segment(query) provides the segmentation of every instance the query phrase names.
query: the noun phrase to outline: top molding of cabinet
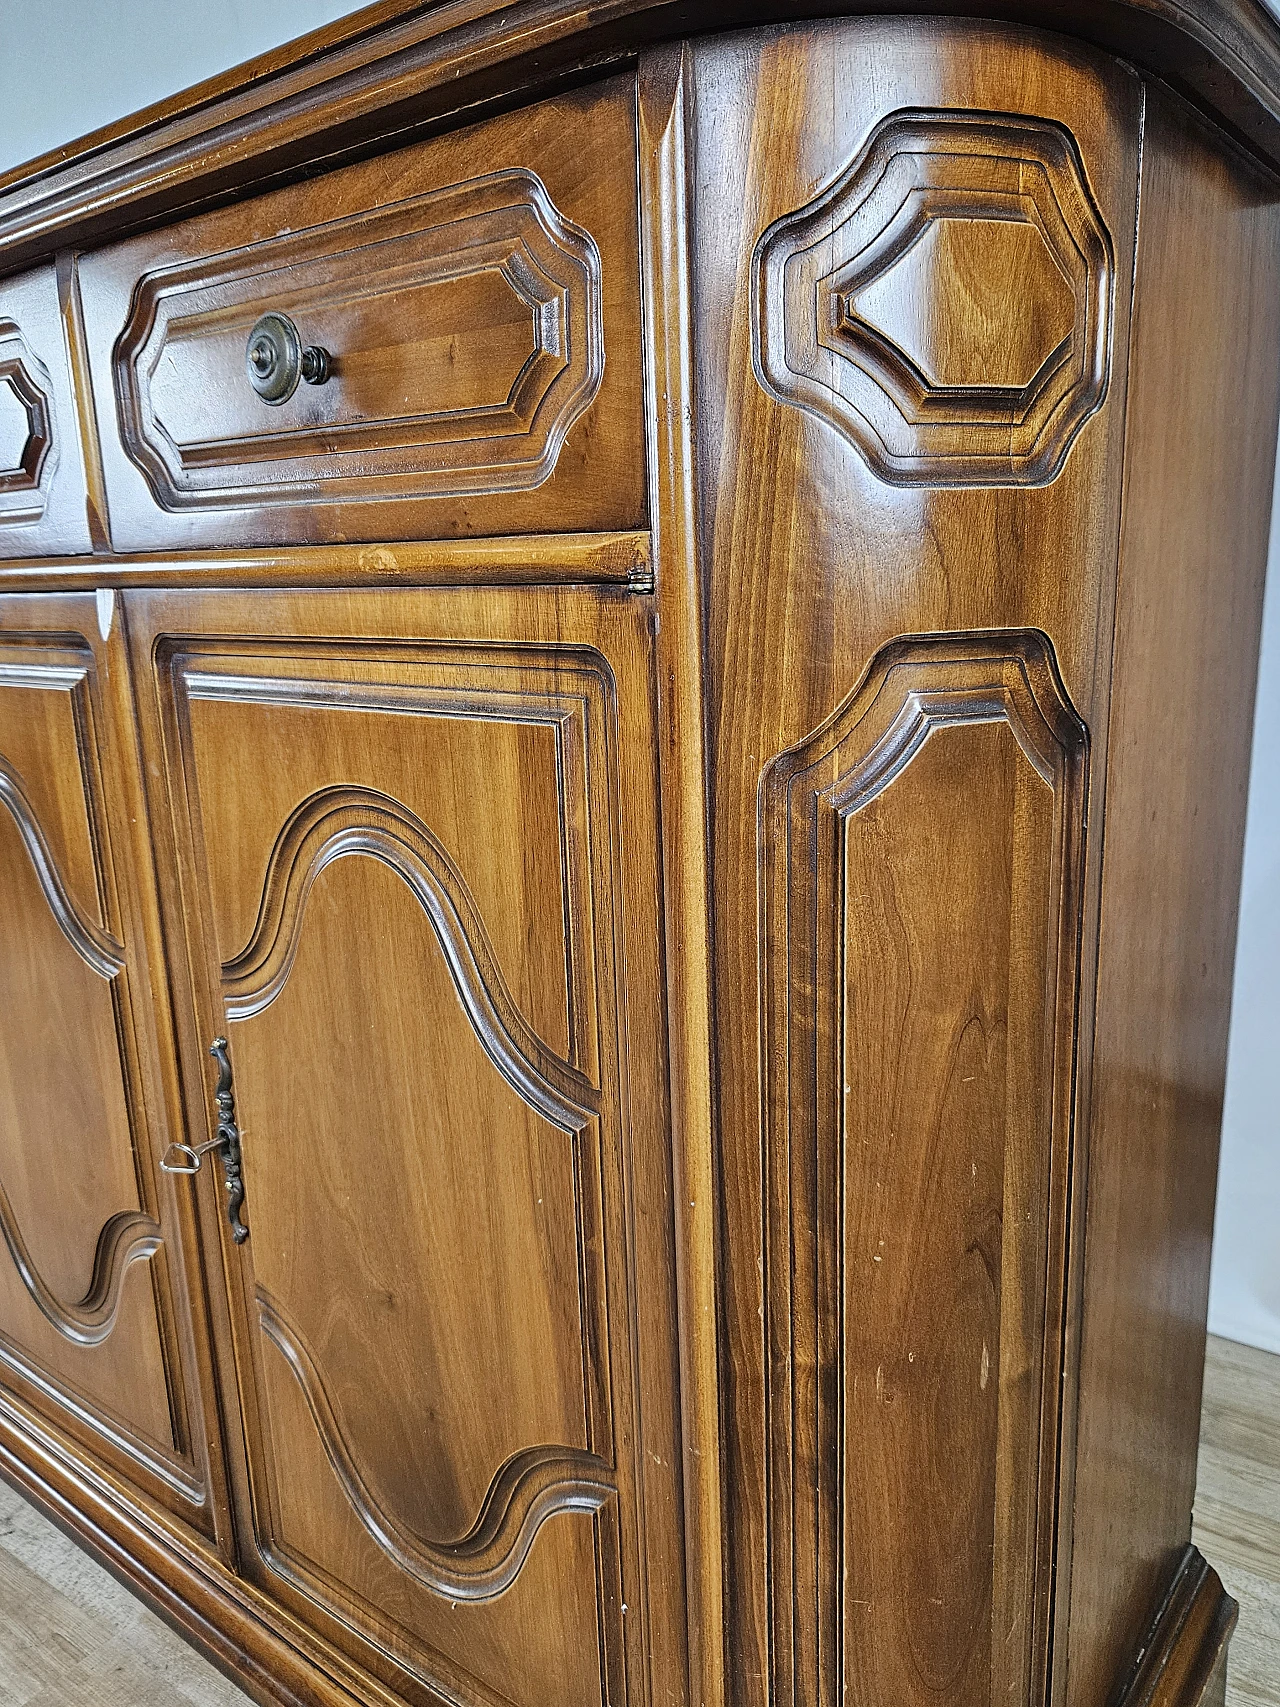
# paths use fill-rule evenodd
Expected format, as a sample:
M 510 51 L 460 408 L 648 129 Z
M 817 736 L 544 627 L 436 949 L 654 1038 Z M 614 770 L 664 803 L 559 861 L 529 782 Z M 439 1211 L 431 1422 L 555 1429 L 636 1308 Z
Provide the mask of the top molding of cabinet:
M 1276 172 L 1280 172 L 1280 26 L 1258 0 L 933 0 L 677 0 L 381 0 L 357 13 L 0 176 L 0 273 L 10 273 L 64 248 L 86 246 L 436 130 L 447 129 L 627 60 L 647 46 L 698 32 L 862 14 L 971 16 L 1052 30 L 1100 47 L 1167 81 Z

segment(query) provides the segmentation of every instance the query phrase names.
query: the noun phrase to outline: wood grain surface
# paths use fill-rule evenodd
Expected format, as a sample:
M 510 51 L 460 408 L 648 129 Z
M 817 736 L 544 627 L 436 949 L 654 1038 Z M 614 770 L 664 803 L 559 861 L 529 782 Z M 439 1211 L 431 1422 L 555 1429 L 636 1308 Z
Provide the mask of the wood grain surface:
M 857 12 L 931 13 L 929 0 L 865 0 L 861 7 L 834 0 L 599 0 L 587 7 L 578 0 L 471 0 L 425 9 L 415 0 L 384 0 L 0 178 L 0 270 L 13 270 L 65 247 L 91 244 L 312 168 L 385 146 L 384 139 L 467 122 L 492 105 L 529 99 L 655 43 L 693 33 Z M 1259 0 L 961 0 L 947 10 L 1078 36 L 1167 81 L 1274 164 L 1280 163 L 1280 38 Z
M 120 551 L 246 544 L 638 529 L 646 522 L 633 77 L 579 91 L 83 258 L 76 268 L 101 444 L 111 543 Z M 262 400 L 246 375 L 246 344 L 266 312 L 292 316 L 303 340 L 329 352 L 331 375 L 274 406 Z
M 248 1700 L 17 1493 L 0 1481 L 0 1704 L 11 1707 L 164 1707 L 235 1707 Z M 1226 1707 L 1279 1707 L 1280 1693 L 1274 1660 L 1280 1642 L 1280 1357 L 1210 1337 L 1207 1350 L 1193 1540 L 1217 1561 L 1229 1590 L 1240 1602 L 1240 1619 L 1232 1642 L 1227 1682 Z
M 957 16 L 807 16 L 659 1 L 387 4 L 0 187 L 0 267 L 62 234 L 57 261 L 1 288 L 24 312 L 32 279 L 62 343 L 45 391 L 83 454 L 56 462 L 78 530 L 0 540 L 0 1364 L 0 1470 L 272 1707 L 991 1707 L 995 1701 L 1219 1707 L 1233 1601 L 1190 1541 L 1216 1150 L 1280 366 L 1280 186 L 1182 96 L 1190 91 L 1258 139 L 1280 109 L 1280 34 L 1241 6 L 1186 0 L 1014 8 L 1076 36 Z M 330 355 L 277 410 L 254 391 L 244 345 L 268 309 Z M 0 510 L 40 487 L 45 416 L 19 371 L 0 410 Z M 1183 93 L 1143 76 L 1159 55 Z
M 1065 1085 L 1075 1026 L 1088 1035 L 1099 843 L 1069 879 L 1048 850 L 1073 812 L 1092 818 L 1105 770 L 1111 594 L 1119 510 L 1140 87 L 1121 68 L 1061 42 L 1012 40 L 1000 27 L 864 22 L 698 44 L 695 57 L 700 212 L 694 270 L 699 338 L 699 457 L 708 557 L 707 668 L 713 791 L 717 1046 L 725 1250 L 723 1282 L 731 1696 L 835 1702 L 860 1686 L 865 1650 L 838 1646 L 838 1627 L 868 1629 L 880 1688 L 985 1704 L 1013 1651 L 1019 1687 L 1048 1661 L 1044 1617 L 1028 1604 L 1054 1567 L 1052 1502 L 1031 1516 L 1026 1490 L 1055 1488 L 1054 1448 L 1040 1468 L 1041 1400 L 1075 1392 L 1062 1306 L 1078 1280 L 1078 1240 L 1068 1242 L 1066 1171 L 1083 1146 L 1078 1104 L 1062 1103 L 1043 1040 L 1065 1014 Z M 841 177 L 889 112 L 1026 111 L 1071 130 L 1109 238 L 1108 280 L 1117 310 L 1106 400 L 1082 429 L 1059 479 L 1043 486 L 938 487 L 926 472 L 886 485 L 842 426 L 761 383 L 750 291 L 759 236 Z M 1060 793 L 1054 831 L 1042 776 L 991 728 L 1029 655 L 1061 680 L 1060 701 L 1090 732 L 1089 780 Z M 909 1318 L 916 1238 L 945 1263 L 945 1310 L 974 1298 L 957 1364 Z M 827 729 L 835 752 L 883 672 L 888 703 L 807 788 L 812 813 L 773 811 L 771 767 L 817 759 Z M 1062 882 L 1080 881 L 1081 916 L 1057 973 L 1042 962 Z M 924 1482 L 895 1407 L 914 1407 L 950 1445 Z M 883 800 L 826 832 L 863 766 L 887 778 Z M 878 1564 L 840 1620 L 834 1593 L 874 1534 Z M 973 1231 L 996 1188 L 1004 1226 L 1036 1227 L 1025 1249 Z M 936 690 L 946 726 L 919 748 L 908 732 Z M 973 1185 L 964 1228 L 946 1222 L 947 1179 Z M 884 1460 L 862 1481 L 868 1417 L 882 1416 Z M 880 1337 L 870 1299 L 905 1310 L 900 1332 Z M 947 1536 L 974 1535 L 964 1568 L 946 1577 Z M 1002 970 L 986 967 L 962 920 L 987 930 Z M 1013 281 L 993 282 L 991 313 L 1020 312 Z M 1085 1010 L 1074 1021 L 1057 994 L 1080 987 Z M 859 925 L 859 889 L 870 879 L 879 898 Z M 900 1175 L 885 1172 L 894 1132 L 903 1132 Z M 1027 859 L 1041 872 L 1034 899 L 1017 874 Z M 980 1303 L 1007 1338 L 987 1332 L 985 1385 Z M 1011 631 L 1006 678 L 997 631 Z M 978 727 L 961 733 L 968 692 Z M 1020 1133 L 1011 1152 L 992 1132 Z
M 199 902 L 170 920 L 187 933 L 195 976 L 186 1060 L 194 1125 L 208 1120 L 207 1040 L 229 1035 L 244 1156 L 248 1242 L 223 1248 L 231 1299 L 236 1403 L 245 1417 L 247 1454 L 239 1506 L 244 1572 L 415 1703 L 441 1687 L 470 1700 L 597 1702 L 643 1696 L 650 1667 L 676 1695 L 685 1678 L 670 1192 L 657 979 L 656 799 L 645 607 L 585 592 L 485 590 L 340 597 L 258 594 L 247 633 L 235 595 L 125 594 L 149 757 L 166 784 L 152 811 L 172 813 L 176 882 Z
M 204 1427 L 191 1379 L 201 1360 L 195 1349 L 184 1256 L 192 1230 L 158 1165 L 169 1134 L 160 1085 L 162 1061 L 152 1023 L 147 878 L 135 863 L 136 745 L 119 695 L 128 691 L 126 658 L 115 600 L 75 594 L 0 600 L 0 884 L 6 899 L 0 986 L 0 1098 L 5 1148 L 0 1187 L 0 1365 L 6 1390 L 27 1399 L 95 1456 L 206 1535 L 212 1531 Z
M 1189 1536 L 1203 1348 L 1247 775 L 1272 472 L 1268 440 L 1280 401 L 1280 220 L 1264 186 L 1225 162 L 1198 121 L 1162 92 L 1149 92 L 1130 381 L 1126 488 L 1120 550 L 1101 914 L 1073 1575 L 1070 1707 L 1089 1707 L 1114 1684 Z M 1168 661 L 1177 656 L 1188 690 L 1165 701 Z M 1203 256 L 1223 270 L 1208 288 Z
M 87 552 L 92 544 L 85 483 L 83 442 L 64 338 L 64 305 L 54 267 L 48 265 L 0 283 L 0 557 L 46 557 Z

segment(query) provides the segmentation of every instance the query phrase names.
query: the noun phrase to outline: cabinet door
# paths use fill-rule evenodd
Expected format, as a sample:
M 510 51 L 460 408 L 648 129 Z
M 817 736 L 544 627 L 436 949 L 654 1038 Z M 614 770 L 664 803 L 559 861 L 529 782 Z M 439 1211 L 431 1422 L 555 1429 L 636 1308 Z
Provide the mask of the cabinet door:
M 207 1528 L 203 1458 L 180 1373 L 189 1329 L 174 1281 L 172 1200 L 156 1166 L 166 1139 L 147 1002 L 140 896 L 130 848 L 131 807 L 126 661 L 113 594 L 0 598 L 0 1256 L 0 1419 L 38 1434 L 48 1426 L 186 1517 Z
M 647 620 L 631 601 L 533 591 L 375 595 L 139 596 L 130 609 L 138 666 L 154 673 L 147 736 L 163 776 L 195 972 L 188 1072 L 213 1122 L 211 1040 L 225 1036 L 231 1075 L 221 1110 L 240 1127 L 244 1200 L 205 1179 L 206 1212 L 219 1200 L 245 1452 L 240 1491 L 242 1567 L 348 1658 L 410 1700 L 591 1707 L 683 1697 L 682 1555 L 678 1528 L 674 1312 L 658 955 L 656 841 Z

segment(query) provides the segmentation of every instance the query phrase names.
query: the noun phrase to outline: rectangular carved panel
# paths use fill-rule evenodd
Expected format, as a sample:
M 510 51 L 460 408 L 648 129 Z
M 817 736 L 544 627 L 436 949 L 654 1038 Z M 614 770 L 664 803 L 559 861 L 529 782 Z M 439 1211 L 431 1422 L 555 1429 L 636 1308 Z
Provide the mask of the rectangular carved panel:
M 633 94 L 629 80 L 562 98 L 213 214 L 85 259 L 80 276 L 100 404 L 115 405 L 103 423 L 113 539 L 117 547 L 204 541 L 373 540 L 644 526 L 643 436 Z M 289 353 L 318 349 L 305 378 Z
M 856 1707 L 984 1707 L 1042 1699 L 1047 1677 L 1063 1334 L 1085 738 L 1040 635 L 1014 633 L 898 641 L 881 652 L 863 684 L 810 738 L 774 761 L 764 776 L 760 813 L 765 1000 L 768 1333 L 771 1350 L 770 1455 L 777 1700 Z
M 563 220 L 535 172 L 516 170 L 478 176 L 375 213 L 271 239 L 252 250 L 146 275 L 113 358 L 124 442 L 166 509 L 278 504 L 366 496 L 443 496 L 533 489 L 551 475 L 567 432 L 599 391 L 603 370 L 599 248 L 587 232 Z M 333 377 L 275 406 L 259 397 L 242 374 L 250 335 L 261 315 L 285 305 L 335 362 Z

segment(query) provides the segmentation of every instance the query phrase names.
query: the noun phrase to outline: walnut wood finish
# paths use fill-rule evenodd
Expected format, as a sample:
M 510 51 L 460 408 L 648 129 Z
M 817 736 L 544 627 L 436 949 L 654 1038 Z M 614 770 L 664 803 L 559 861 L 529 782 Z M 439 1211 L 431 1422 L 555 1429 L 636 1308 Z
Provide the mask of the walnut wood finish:
M 1161 91 L 1148 94 L 1131 363 L 1126 492 L 1120 544 L 1093 1080 L 1072 1612 L 1072 1707 L 1094 1702 L 1112 1684 L 1190 1536 L 1217 1162 L 1246 799 L 1245 745 L 1251 723 L 1273 463 L 1262 426 L 1276 413 L 1280 373 L 1280 232 L 1268 187 L 1223 159 L 1206 130 Z M 1153 724 L 1153 708 L 1165 700 L 1171 658 L 1178 658 L 1184 689 Z M 1191 255 L 1213 253 L 1223 273 L 1211 290 Z M 1215 427 L 1186 431 L 1187 412 Z
M 654 846 L 656 801 L 645 611 L 584 594 L 443 593 L 343 601 L 259 596 L 252 635 L 241 635 L 235 599 L 129 595 L 136 672 L 154 673 L 164 772 L 184 893 L 202 895 L 188 1077 L 211 1087 L 200 1041 L 226 1031 L 243 1140 L 248 1242 L 225 1242 L 238 1390 L 246 1421 L 244 1569 L 411 1699 L 601 1702 L 644 1695 L 651 1665 L 680 1688 L 684 1633 L 678 1562 L 675 1330 L 664 1081 L 657 1006 L 658 913 L 653 860 L 624 863 L 626 850 Z
M 0 187 L 0 258 L 37 265 L 57 307 L 82 535 L 0 547 L 0 883 L 9 906 L 0 951 L 11 1065 L 1 1157 L 0 1466 L 266 1703 L 610 1707 L 1093 1707 L 1218 1702 L 1232 1604 L 1189 1543 L 1211 1223 L 1255 661 L 1280 387 L 1280 189 L 1261 163 L 1280 104 L 1280 33 L 1244 6 L 1168 1 L 1008 8 L 1012 21 L 641 4 L 406 7 L 394 0 Z M 245 340 L 268 311 L 335 358 L 331 377 L 270 408 L 244 372 Z M 215 1149 L 185 1181 L 156 1171 L 169 1142 L 197 1151 L 234 1117 L 241 1137 L 243 1206 Z M 111 220 L 142 233 L 85 253 Z
M 1135 1669 L 1118 1698 L 1120 1707 L 1183 1707 L 1187 1703 L 1221 1707 L 1225 1697 L 1227 1644 L 1238 1617 L 1238 1605 L 1225 1593 L 1220 1580 L 1194 1546 L 1188 1545 L 1168 1590 L 1155 1615 Z
M 1127 315 L 1142 87 L 1120 68 L 1056 41 L 1011 43 L 1001 29 L 880 23 L 705 44 L 696 57 L 699 171 L 725 192 L 702 204 L 694 269 L 699 319 L 703 490 L 709 557 L 709 688 L 714 776 L 718 1044 L 726 1248 L 743 1254 L 724 1268 L 732 1697 L 804 1699 L 894 1698 L 962 1703 L 1043 1699 L 1051 1666 L 1049 1582 L 1069 1565 L 1070 1461 L 1058 1455 L 1059 1403 L 1076 1385 L 1067 1325 L 1079 1282 L 1078 1190 L 1083 1144 L 1077 1038 L 1091 1029 L 1091 943 L 1100 846 L 1084 829 L 1098 814 L 1105 768 L 1110 621 L 1125 425 L 1127 326 L 1110 339 L 1106 399 L 1081 429 L 1061 475 L 1048 485 L 939 489 L 928 471 L 888 486 L 837 414 L 826 419 L 755 381 L 753 323 L 737 313 L 761 238 L 845 170 L 891 113 L 1027 111 L 1071 132 L 1106 236 L 1107 277 L 1079 287 Z M 966 338 L 965 294 L 931 299 L 950 339 Z M 1017 317 L 1022 298 L 987 278 L 984 300 Z M 811 263 L 820 278 L 838 257 L 839 231 Z
M 91 543 L 81 439 L 72 392 L 58 280 L 53 266 L 45 266 L 0 284 L 0 557 L 45 557 L 89 551 Z
M 233 542 L 253 543 L 639 528 L 645 525 L 633 79 L 625 79 L 537 106 L 86 258 L 77 269 L 100 424 L 111 541 L 119 551 Z M 266 312 L 287 315 L 331 357 L 331 376 L 273 407 L 254 391 L 244 365 L 254 323 Z
M 341 549 L 331 545 L 231 552 L 120 554 L 102 552 L 91 557 L 0 562 L 0 589 L 14 591 L 47 587 L 53 579 L 60 588 L 88 589 L 167 585 L 218 587 L 310 586 L 327 583 L 353 587 L 452 585 L 468 580 L 487 585 L 599 584 L 623 586 L 637 592 L 653 592 L 652 535 L 648 529 L 614 533 L 514 535 L 474 539 L 384 543 Z
M 191 1325 L 176 1284 L 190 1231 L 156 1165 L 167 1138 L 148 1000 L 144 875 L 135 870 L 128 815 L 137 790 L 127 670 L 114 593 L 100 599 L 74 595 L 0 600 L 0 879 L 5 899 L 0 1087 L 4 1145 L 0 1179 L 0 1356 L 5 1400 L 29 1405 L 90 1461 L 103 1462 L 192 1528 L 212 1533 L 202 1417 L 193 1401 Z
M 940 8 L 922 0 L 641 0 L 462 0 L 424 8 L 419 0 L 381 0 L 337 22 L 0 177 L 0 266 L 10 271 L 61 246 L 93 245 L 271 182 L 385 147 L 387 140 L 460 124 L 489 108 L 531 100 L 558 84 L 598 74 L 602 66 L 630 61 L 639 49 L 695 33 L 858 13 L 932 15 Z M 1055 31 L 1090 42 L 1167 81 L 1273 166 L 1280 165 L 1280 41 L 1260 0 L 951 0 L 945 12 Z

